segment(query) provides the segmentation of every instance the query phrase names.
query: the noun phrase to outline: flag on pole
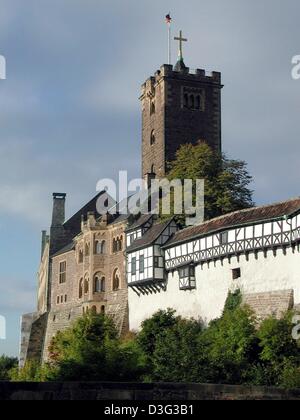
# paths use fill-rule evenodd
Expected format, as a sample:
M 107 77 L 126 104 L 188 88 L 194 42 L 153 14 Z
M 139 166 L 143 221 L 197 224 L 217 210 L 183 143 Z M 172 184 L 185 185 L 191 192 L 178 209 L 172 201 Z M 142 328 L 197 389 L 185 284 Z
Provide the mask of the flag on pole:
M 172 21 L 172 17 L 171 19 L 170 13 L 166 15 L 166 22 L 167 24 L 171 24 Z

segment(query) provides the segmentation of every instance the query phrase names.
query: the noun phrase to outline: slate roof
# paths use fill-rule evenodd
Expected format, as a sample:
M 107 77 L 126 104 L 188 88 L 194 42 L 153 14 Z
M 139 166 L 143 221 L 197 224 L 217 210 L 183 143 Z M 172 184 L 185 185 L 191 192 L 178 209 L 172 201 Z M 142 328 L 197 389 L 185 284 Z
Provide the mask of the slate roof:
M 155 243 L 156 241 L 171 222 L 174 219 L 172 219 L 168 221 L 163 223 L 157 223 L 152 226 L 142 237 L 134 242 L 131 246 L 127 248 L 126 252 L 132 252 L 151 245 Z
M 73 250 L 75 250 L 75 245 L 72 241 L 72 243 L 70 243 L 57 252 L 53 255 L 52 254 L 52 258 L 60 255 L 64 254 Z
M 241 225 L 245 225 L 257 222 L 261 222 L 269 220 L 282 218 L 287 216 L 288 217 L 300 211 L 300 197 L 279 203 L 237 211 L 208 221 L 200 225 L 187 228 L 177 232 L 164 247 L 167 248 L 175 244 L 182 243 L 197 237 L 207 235 L 213 232 L 225 230 Z
M 97 201 L 98 199 L 101 195 L 106 193 L 107 192 L 103 191 L 99 193 L 91 200 L 85 205 L 69 219 L 63 225 L 65 229 L 72 232 L 74 236 L 78 235 L 81 231 L 81 219 L 83 215 L 86 219 L 88 213 L 91 212 L 95 212 L 93 213 L 98 214 L 97 209 Z
M 134 230 L 137 229 L 145 224 L 153 218 L 153 215 L 149 214 L 145 214 L 147 215 L 142 215 L 126 229 L 126 232 L 129 232 Z

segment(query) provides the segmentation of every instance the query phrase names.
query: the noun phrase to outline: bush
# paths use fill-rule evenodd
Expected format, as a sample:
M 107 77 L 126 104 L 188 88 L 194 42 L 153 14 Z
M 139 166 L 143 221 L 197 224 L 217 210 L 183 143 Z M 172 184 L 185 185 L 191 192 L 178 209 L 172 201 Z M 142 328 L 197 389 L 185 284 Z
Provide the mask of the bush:
M 18 359 L 2 355 L 0 358 L 0 381 L 6 381 L 10 380 L 10 374 L 11 370 L 15 369 L 18 365 Z

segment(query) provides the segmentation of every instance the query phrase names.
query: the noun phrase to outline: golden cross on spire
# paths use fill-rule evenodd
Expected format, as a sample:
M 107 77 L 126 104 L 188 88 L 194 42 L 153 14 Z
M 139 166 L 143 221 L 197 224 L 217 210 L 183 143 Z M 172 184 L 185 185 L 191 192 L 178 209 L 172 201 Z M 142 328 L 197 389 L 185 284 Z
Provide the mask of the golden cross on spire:
M 180 30 L 179 35 L 179 37 L 177 37 L 173 38 L 177 41 L 179 41 L 179 50 L 178 57 L 180 61 L 183 61 L 183 42 L 187 42 L 189 40 L 185 38 L 183 38 L 183 35 L 182 30 Z

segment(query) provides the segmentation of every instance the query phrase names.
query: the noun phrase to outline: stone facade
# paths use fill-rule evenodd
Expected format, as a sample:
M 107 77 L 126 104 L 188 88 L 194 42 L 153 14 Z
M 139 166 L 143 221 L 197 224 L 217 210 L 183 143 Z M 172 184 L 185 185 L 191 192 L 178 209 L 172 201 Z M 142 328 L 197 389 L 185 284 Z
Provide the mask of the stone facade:
M 221 152 L 221 74 L 217 72 L 207 75 L 204 70 L 198 70 L 192 74 L 186 66 L 182 71 L 174 71 L 172 66 L 164 65 L 155 75 L 146 81 L 142 88 L 141 102 L 142 106 L 142 176 L 146 177 L 150 172 L 162 178 L 166 172 L 166 164 L 174 159 L 176 152 L 181 145 L 187 143 L 195 144 L 200 140 L 207 142 L 214 150 Z
M 22 323 L 20 357 L 20 366 L 24 366 L 25 360 L 47 360 L 49 346 L 53 337 L 58 331 L 62 331 L 69 327 L 79 317 L 88 311 L 93 311 L 97 313 L 104 313 L 112 317 L 120 336 L 127 333 L 129 328 L 128 311 L 128 301 L 125 268 L 125 232 L 128 222 L 126 216 L 96 216 L 97 197 L 85 206 L 66 222 L 64 221 L 65 209 L 64 210 L 66 194 L 54 194 L 53 212 L 52 223 L 49 237 L 44 231 L 42 237 L 42 254 L 38 277 L 38 299 L 37 312 L 23 316 Z

